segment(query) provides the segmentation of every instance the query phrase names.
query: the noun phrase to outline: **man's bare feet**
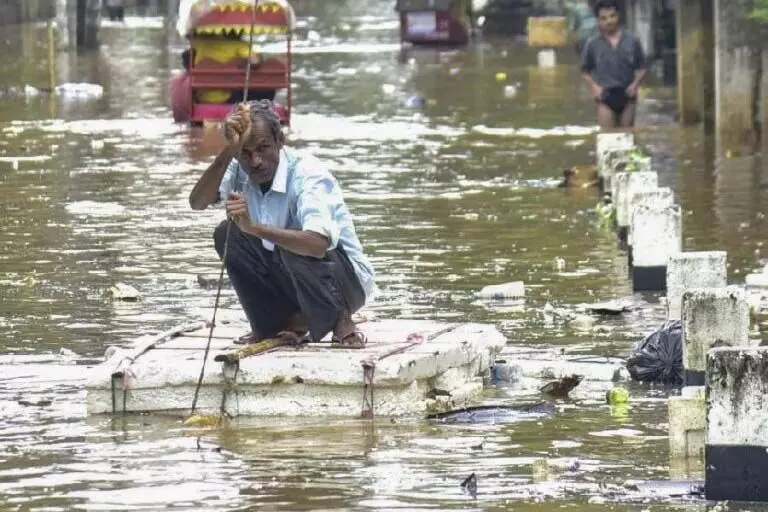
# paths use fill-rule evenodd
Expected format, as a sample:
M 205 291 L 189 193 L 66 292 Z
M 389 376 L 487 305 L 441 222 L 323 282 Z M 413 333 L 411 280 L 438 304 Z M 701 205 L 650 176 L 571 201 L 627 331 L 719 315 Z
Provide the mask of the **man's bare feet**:
M 360 349 L 364 348 L 367 342 L 366 336 L 361 332 L 357 330 L 349 312 L 344 311 L 341 315 L 334 329 L 332 340 L 332 347 L 351 349 Z
M 250 332 L 234 340 L 234 344 L 244 345 L 257 343 L 265 338 L 254 332 Z
M 242 336 L 234 341 L 235 344 L 243 345 L 257 343 L 266 339 L 276 337 L 298 344 L 305 340 L 309 330 L 308 321 L 306 317 L 299 312 L 297 312 L 290 317 L 288 325 L 285 329 L 279 332 L 274 336 L 262 336 L 255 332 L 250 332 Z

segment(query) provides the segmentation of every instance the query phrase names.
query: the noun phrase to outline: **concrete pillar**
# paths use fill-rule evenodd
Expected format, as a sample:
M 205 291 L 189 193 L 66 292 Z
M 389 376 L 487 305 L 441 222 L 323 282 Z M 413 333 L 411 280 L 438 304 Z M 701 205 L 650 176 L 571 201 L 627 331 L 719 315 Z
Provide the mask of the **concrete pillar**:
M 628 148 L 612 148 L 603 153 L 601 164 L 598 168 L 598 178 L 603 191 L 610 194 L 614 199 L 616 194 L 616 188 L 615 177 L 617 173 L 629 171 L 630 165 L 633 161 L 633 155 L 637 153 L 637 148 L 633 146 Z
M 654 32 L 654 2 L 651 0 L 635 0 L 631 3 L 632 9 L 632 14 L 631 18 L 633 31 L 639 39 L 646 54 L 650 59 L 655 55 Z
M 680 396 L 669 397 L 668 410 L 670 453 L 670 458 L 703 458 L 706 438 L 706 419 L 705 386 L 687 386 L 682 388 Z
M 101 23 L 102 0 L 76 0 L 80 3 L 84 3 L 84 13 L 78 12 L 78 46 L 82 48 L 90 48 L 88 49 L 98 48 L 99 44 L 98 34 Z
M 101 20 L 102 0 L 56 0 L 56 22 L 58 45 L 59 49 L 64 50 L 78 48 L 98 48 L 98 36 Z
M 714 346 L 725 346 L 746 347 L 751 343 L 748 336 L 749 322 L 745 292 L 739 288 L 691 288 L 683 293 L 683 311 L 682 315 L 683 345 L 684 386 L 679 397 L 670 397 L 668 404 L 670 451 L 670 457 L 703 457 L 705 449 L 707 426 L 706 422 L 705 375 L 707 368 L 707 354 Z M 713 261 L 724 264 L 724 254 L 700 253 L 698 257 L 688 259 L 702 264 Z
M 719 346 L 746 347 L 749 343 L 749 312 L 744 290 L 732 287 L 724 288 L 707 288 L 689 289 L 683 293 L 682 302 L 683 350 L 684 386 L 701 386 L 705 384 L 706 357 L 711 348 Z
M 596 139 L 597 171 L 599 180 L 604 191 L 611 191 L 604 187 L 604 179 L 602 174 L 606 166 L 609 153 L 613 150 L 626 150 L 634 148 L 634 136 L 630 133 L 598 133 Z
M 714 37 L 713 0 L 677 0 L 676 22 L 678 91 L 678 106 L 681 124 L 695 124 L 703 122 L 710 127 L 713 119 L 714 99 Z
M 674 205 L 674 195 L 672 189 L 668 187 L 661 187 L 650 189 L 642 189 L 632 194 L 630 198 L 629 211 L 630 220 L 632 212 L 641 207 L 660 209 Z M 627 244 L 631 246 L 632 241 L 631 222 L 628 227 Z
M 631 202 L 636 194 L 642 191 L 647 191 L 652 190 L 658 187 L 658 176 L 656 172 L 650 171 L 642 172 L 620 172 L 616 173 L 613 180 L 615 193 L 613 197 L 616 207 L 616 220 L 619 238 L 621 242 L 626 242 L 631 218 Z
M 707 361 L 706 393 L 707 397 L 707 441 L 705 451 L 705 487 L 706 499 L 712 501 L 741 501 L 768 502 L 768 480 L 765 476 L 768 465 L 768 430 L 766 423 L 768 412 L 768 348 L 754 348 L 717 348 L 710 352 Z
M 726 251 L 712 251 L 708 252 L 682 252 L 671 256 L 667 267 L 667 308 L 669 320 L 682 320 L 682 296 L 686 290 L 696 288 L 725 288 L 727 284 L 727 267 L 726 263 L 727 255 Z
M 73 0 L 56 0 L 56 13 L 55 17 L 56 23 L 58 49 L 67 50 L 73 45 L 76 40 L 76 18 Z
M 666 277 L 668 261 L 671 256 L 680 252 L 682 247 L 682 240 L 680 207 L 676 204 L 662 208 L 640 207 L 632 212 L 631 227 L 632 236 L 631 267 L 633 291 L 666 291 Z
M 753 0 L 715 0 L 715 70 L 716 94 L 715 99 L 717 144 L 724 151 L 752 151 L 757 147 L 760 130 L 759 120 L 762 91 L 760 87 L 763 82 L 763 58 L 762 51 L 764 35 L 757 24 L 748 18 L 754 3 Z

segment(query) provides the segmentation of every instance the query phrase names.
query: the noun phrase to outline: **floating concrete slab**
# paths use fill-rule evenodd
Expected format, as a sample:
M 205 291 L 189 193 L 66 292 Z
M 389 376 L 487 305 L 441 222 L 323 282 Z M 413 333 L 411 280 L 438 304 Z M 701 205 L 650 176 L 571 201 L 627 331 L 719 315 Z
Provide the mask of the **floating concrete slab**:
M 241 347 L 233 344 L 234 339 L 247 331 L 245 324 L 231 324 L 215 328 L 198 401 L 198 412 L 218 414 L 222 403 L 230 415 L 276 416 L 360 416 L 363 396 L 363 361 L 374 363 L 374 412 L 378 415 L 397 415 L 424 414 L 467 404 L 482 387 L 482 377 L 506 343 L 504 337 L 494 326 L 485 324 L 449 324 L 426 321 L 385 320 L 360 324 L 360 328 L 370 339 L 365 349 L 357 350 L 331 348 L 330 339 L 296 348 L 284 347 L 242 359 L 236 364 L 215 362 L 216 355 L 228 354 Z M 87 384 L 87 410 L 89 414 L 120 412 L 155 412 L 182 415 L 189 413 L 202 362 L 209 329 L 200 326 L 155 343 L 152 348 L 138 355 L 125 349 L 113 350 L 110 358 L 93 369 Z

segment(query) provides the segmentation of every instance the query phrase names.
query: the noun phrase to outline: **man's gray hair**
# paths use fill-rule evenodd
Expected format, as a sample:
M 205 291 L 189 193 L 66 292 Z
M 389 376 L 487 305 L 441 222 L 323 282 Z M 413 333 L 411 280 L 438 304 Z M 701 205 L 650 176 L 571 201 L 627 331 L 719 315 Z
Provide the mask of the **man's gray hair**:
M 246 103 L 250 107 L 251 122 L 254 123 L 259 119 L 268 127 L 273 136 L 275 141 L 279 143 L 283 143 L 283 132 L 280 118 L 274 109 L 273 103 L 269 100 L 253 100 Z

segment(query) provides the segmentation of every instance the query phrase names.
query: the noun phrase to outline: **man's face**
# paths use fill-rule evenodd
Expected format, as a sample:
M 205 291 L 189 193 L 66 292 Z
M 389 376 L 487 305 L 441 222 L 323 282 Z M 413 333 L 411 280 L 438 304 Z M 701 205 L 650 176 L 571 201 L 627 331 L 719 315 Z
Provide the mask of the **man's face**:
M 617 31 L 619 24 L 619 12 L 614 8 L 604 8 L 599 10 L 598 15 L 598 21 L 600 30 L 605 33 L 612 34 Z
M 266 124 L 262 121 L 258 121 L 252 125 L 251 136 L 244 143 L 242 152 L 238 160 L 249 176 L 249 178 L 253 183 L 258 185 L 268 183 L 273 179 L 279 163 L 279 152 L 282 146 L 276 140 Z

